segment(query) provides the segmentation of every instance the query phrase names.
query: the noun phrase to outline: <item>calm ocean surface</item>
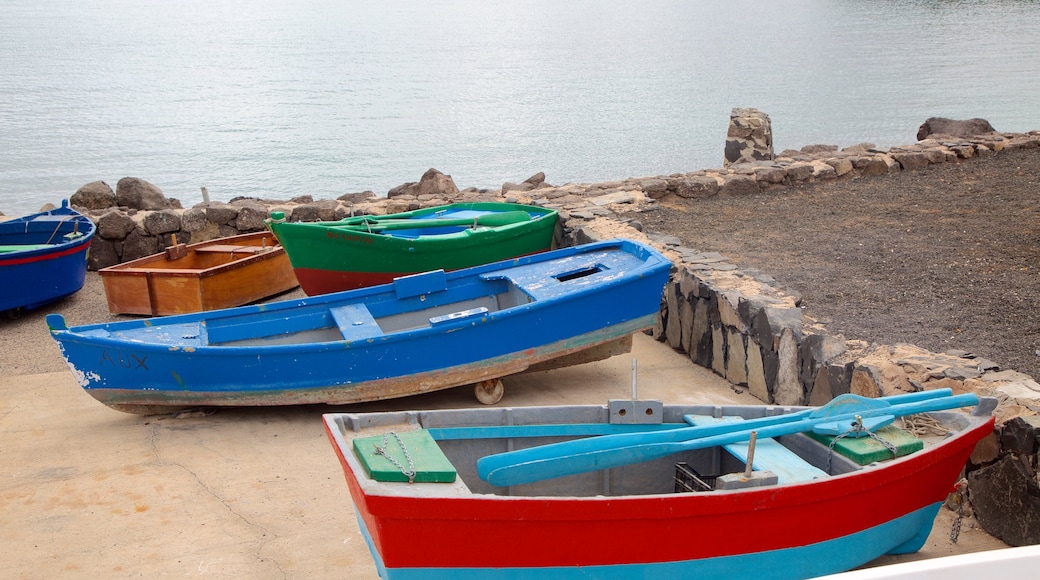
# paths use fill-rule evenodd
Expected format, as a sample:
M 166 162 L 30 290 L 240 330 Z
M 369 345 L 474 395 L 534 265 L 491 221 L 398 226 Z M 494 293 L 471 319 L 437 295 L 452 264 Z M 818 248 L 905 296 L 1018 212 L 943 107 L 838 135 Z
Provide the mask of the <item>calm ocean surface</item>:
M 380 195 L 434 167 L 453 176 L 458 187 L 494 187 L 544 171 L 550 183 L 602 181 L 720 167 L 729 115 L 734 107 L 755 107 L 771 115 L 776 151 L 814 143 L 900 145 L 914 142 L 918 125 L 930 116 L 987 119 L 1000 131 L 1040 130 L 1040 2 L 1036 1 L 640 0 L 379 0 L 4 0 L 0 22 L 0 210 L 10 215 L 33 212 L 46 202 L 56 203 L 89 182 L 133 176 L 148 180 L 189 206 L 200 201 L 202 185 L 216 201 L 243 195 L 285 198 L 308 193 L 322 199 L 369 189 Z

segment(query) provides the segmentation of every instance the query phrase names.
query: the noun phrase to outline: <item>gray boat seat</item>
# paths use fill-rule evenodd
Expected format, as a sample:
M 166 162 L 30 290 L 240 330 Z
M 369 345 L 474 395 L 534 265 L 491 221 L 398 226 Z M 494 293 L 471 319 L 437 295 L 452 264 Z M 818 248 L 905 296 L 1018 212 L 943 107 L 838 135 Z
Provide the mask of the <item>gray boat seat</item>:
M 371 338 L 384 335 L 382 330 L 368 309 L 364 304 L 349 304 L 329 309 L 331 314 L 344 338 L 349 341 Z

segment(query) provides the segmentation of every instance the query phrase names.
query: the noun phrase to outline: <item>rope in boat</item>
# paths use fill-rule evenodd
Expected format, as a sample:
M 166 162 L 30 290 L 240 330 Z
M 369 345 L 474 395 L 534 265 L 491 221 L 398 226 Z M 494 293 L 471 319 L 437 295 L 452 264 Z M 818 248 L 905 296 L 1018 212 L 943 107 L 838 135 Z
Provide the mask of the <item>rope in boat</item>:
M 880 437 L 863 425 L 862 418 L 858 414 L 848 430 L 834 437 L 829 444 L 829 450 L 827 464 L 827 472 L 830 473 L 835 446 L 839 440 L 847 437 L 866 433 L 865 434 L 873 439 L 882 445 L 892 453 L 893 458 L 897 457 L 898 451 L 896 446 Z
M 939 421 L 932 417 L 922 414 L 907 416 L 902 417 L 902 428 L 919 437 L 929 434 L 943 436 L 951 431 L 944 427 Z

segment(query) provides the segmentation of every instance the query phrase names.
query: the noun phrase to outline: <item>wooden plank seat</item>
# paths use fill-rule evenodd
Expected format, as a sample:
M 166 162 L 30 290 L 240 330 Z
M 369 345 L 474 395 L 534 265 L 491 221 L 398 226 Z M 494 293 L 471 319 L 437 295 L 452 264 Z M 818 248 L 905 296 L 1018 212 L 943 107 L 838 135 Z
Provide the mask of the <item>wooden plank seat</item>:
M 760 471 L 770 471 L 778 475 L 778 484 L 809 481 L 827 476 L 826 472 L 810 464 L 774 439 L 770 438 L 757 438 L 753 461 L 753 469 Z M 692 425 L 706 425 L 725 422 L 743 421 L 740 417 L 725 417 L 719 418 L 703 415 L 687 415 L 683 418 Z M 724 449 L 735 457 L 746 463 L 748 454 L 748 441 L 723 445 Z
M 330 309 L 331 314 L 345 340 L 357 340 L 382 336 L 384 333 L 366 306 L 362 304 L 351 304 Z
M 484 275 L 484 279 L 504 278 L 536 300 L 543 300 L 574 291 L 575 284 L 594 285 L 606 279 L 621 276 L 626 263 L 631 263 L 631 258 L 625 254 L 604 252 L 575 256 L 561 263 L 551 264 L 539 263 L 520 266 Z
M 240 254 L 256 254 L 266 252 L 277 246 L 270 246 L 266 247 L 246 245 L 220 244 L 205 246 L 193 249 L 198 253 L 217 253 Z

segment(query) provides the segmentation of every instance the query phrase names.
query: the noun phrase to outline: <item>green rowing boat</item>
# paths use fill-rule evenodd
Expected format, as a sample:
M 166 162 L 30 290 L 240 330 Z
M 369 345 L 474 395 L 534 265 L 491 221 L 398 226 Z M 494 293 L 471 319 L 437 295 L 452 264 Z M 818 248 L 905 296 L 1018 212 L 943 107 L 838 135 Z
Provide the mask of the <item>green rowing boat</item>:
M 450 271 L 551 250 L 558 216 L 555 210 L 535 206 L 490 202 L 452 204 L 381 216 L 356 216 L 337 221 L 315 222 L 287 222 L 281 212 L 273 212 L 267 224 L 285 249 L 301 287 L 309 296 L 390 283 L 395 277 L 439 269 Z

